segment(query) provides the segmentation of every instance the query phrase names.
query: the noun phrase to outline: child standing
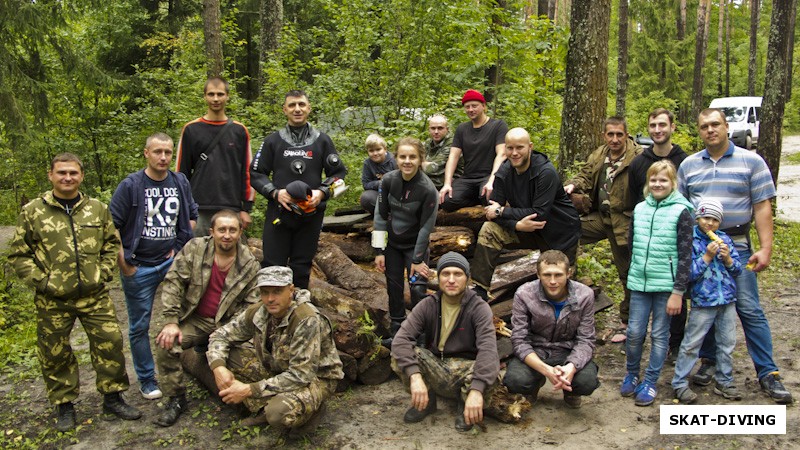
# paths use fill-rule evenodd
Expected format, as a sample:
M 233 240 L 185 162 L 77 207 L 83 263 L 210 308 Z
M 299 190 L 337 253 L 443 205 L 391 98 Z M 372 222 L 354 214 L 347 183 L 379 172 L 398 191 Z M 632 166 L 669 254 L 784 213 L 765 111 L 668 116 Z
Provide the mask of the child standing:
M 395 159 L 387 150 L 387 143 L 380 135 L 373 133 L 368 136 L 364 145 L 369 156 L 363 162 L 361 177 L 362 184 L 364 191 L 361 195 L 359 200 L 362 208 L 370 214 L 374 214 L 381 180 L 384 174 L 397 169 L 397 165 Z
M 376 233 L 388 232 L 388 242 L 382 246 L 381 253 L 375 259 L 376 268 L 386 276 L 392 337 L 396 332 L 405 318 L 405 307 L 403 297 L 406 272 L 408 278 L 415 280 L 410 285 L 412 308 L 427 294 L 427 278 L 429 274 L 428 260 L 430 235 L 434 228 L 438 207 L 438 192 L 429 178 L 419 169 L 426 158 L 423 144 L 416 138 L 402 138 L 397 145 L 397 158 L 399 169 L 386 174 L 381 181 L 380 193 L 375 211 L 374 229 Z
M 711 327 L 715 326 L 716 350 L 716 368 L 714 393 L 728 399 L 741 400 L 741 395 L 733 384 L 732 367 L 732 354 L 736 341 L 735 330 L 736 312 L 735 308 L 736 290 L 735 277 L 741 273 L 742 269 L 738 254 L 730 237 L 718 229 L 723 219 L 723 206 L 718 200 L 704 199 L 699 202 L 696 212 L 697 224 L 694 228 L 691 273 L 691 289 L 692 306 L 672 381 L 675 396 L 681 403 L 688 404 L 693 403 L 698 397 L 689 387 L 688 376 L 698 358 L 699 350 L 706 334 Z
M 693 219 L 691 214 L 692 206 L 676 189 L 677 185 L 676 169 L 670 161 L 662 160 L 651 165 L 647 173 L 648 183 L 644 190 L 645 200 L 636 206 L 632 217 L 629 242 L 632 252 L 631 264 L 628 275 L 627 286 L 631 292 L 630 310 L 626 344 L 627 373 L 619 390 L 623 397 L 635 396 L 636 406 L 647 406 L 653 403 L 657 395 L 656 385 L 667 353 L 670 320 L 669 316 L 679 314 L 682 306 L 682 296 L 687 288 L 690 275 Z M 639 377 L 642 348 L 652 314 L 651 347 L 649 362 L 643 382 L 639 383 Z

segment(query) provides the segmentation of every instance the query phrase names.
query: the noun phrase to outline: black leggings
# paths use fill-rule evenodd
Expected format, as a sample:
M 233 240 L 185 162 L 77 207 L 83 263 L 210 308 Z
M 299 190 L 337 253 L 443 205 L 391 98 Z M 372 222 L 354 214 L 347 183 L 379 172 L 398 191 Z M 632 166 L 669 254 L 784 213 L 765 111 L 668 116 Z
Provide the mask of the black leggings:
M 389 244 L 384 251 L 385 261 L 385 273 L 387 284 L 387 291 L 389 299 L 389 307 L 390 319 L 394 322 L 402 322 L 405 318 L 404 290 L 405 282 L 405 273 L 408 272 L 410 278 L 410 268 L 412 263 L 414 248 L 404 249 L 397 249 Z M 412 309 L 422 298 L 421 293 L 425 291 L 428 279 L 419 275 L 414 284 L 410 286 Z M 426 251 L 424 262 L 428 263 L 428 255 Z

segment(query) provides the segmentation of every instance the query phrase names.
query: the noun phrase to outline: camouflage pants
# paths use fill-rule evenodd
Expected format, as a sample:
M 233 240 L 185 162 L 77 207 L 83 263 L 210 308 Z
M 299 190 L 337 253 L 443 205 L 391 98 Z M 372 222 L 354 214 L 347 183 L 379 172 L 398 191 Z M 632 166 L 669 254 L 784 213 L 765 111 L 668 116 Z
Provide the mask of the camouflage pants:
M 318 379 L 305 387 L 292 391 L 265 398 L 247 398 L 244 403 L 251 412 L 255 412 L 262 408 L 269 424 L 274 427 L 285 428 L 297 428 L 304 424 L 319 410 L 323 403 L 335 392 L 339 380 L 322 380 Z M 241 352 L 242 359 L 233 364 L 229 357 L 227 365 L 236 375 L 237 379 L 245 383 L 253 383 L 275 375 L 268 372 L 253 352 Z
M 427 388 L 440 397 L 465 400 L 469 391 L 473 376 L 474 360 L 462 358 L 438 358 L 428 350 L 420 347 L 414 347 L 420 371 Z M 492 391 L 499 386 L 499 379 L 493 382 L 483 393 L 484 401 L 484 408 L 488 408 L 492 395 Z M 410 379 L 397 365 L 396 361 L 393 357 L 391 364 L 392 368 L 408 389 Z
M 167 350 L 156 345 L 156 356 L 159 374 L 159 385 L 164 395 L 172 397 L 185 392 L 184 374 L 180 359 L 182 351 L 197 346 L 207 346 L 209 336 L 216 328 L 215 320 L 211 318 L 206 318 L 193 314 L 179 325 L 182 335 L 182 341 L 179 346 L 176 342 L 171 349 Z
M 113 304 L 106 290 L 92 296 L 66 301 L 55 299 L 37 293 L 34 300 L 37 311 L 37 353 L 46 387 L 49 401 L 54 404 L 66 403 L 75 399 L 79 393 L 79 368 L 70 343 L 70 334 L 76 319 L 79 319 L 88 337 L 92 364 L 96 374 L 96 386 L 99 392 L 103 394 L 125 391 L 129 386 L 129 380 L 126 372 L 122 337 Z

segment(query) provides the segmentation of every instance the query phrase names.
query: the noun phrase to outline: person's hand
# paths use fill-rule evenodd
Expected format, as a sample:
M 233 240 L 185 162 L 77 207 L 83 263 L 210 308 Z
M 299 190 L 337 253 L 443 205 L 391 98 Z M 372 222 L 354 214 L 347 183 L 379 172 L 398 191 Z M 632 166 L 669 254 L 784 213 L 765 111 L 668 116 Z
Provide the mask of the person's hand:
M 719 253 L 719 257 L 722 261 L 726 267 L 730 267 L 733 263 L 733 261 L 730 252 L 730 248 L 725 243 L 720 243 Z
M 119 258 L 118 262 L 122 275 L 126 277 L 130 277 L 134 275 L 138 271 L 138 267 L 134 265 L 129 264 L 124 258 Z
M 516 231 L 527 232 L 531 232 L 542 229 L 546 225 L 546 221 L 538 221 L 534 220 L 538 215 L 535 213 L 524 217 L 517 222 L 515 227 Z
M 668 315 L 673 316 L 680 314 L 682 307 L 682 295 L 672 293 L 669 298 L 667 303 L 666 310 Z
M 575 187 L 574 184 L 569 184 L 564 186 L 564 190 L 567 195 L 569 195 L 573 193 Z
M 242 223 L 243 230 L 249 227 L 252 223 L 252 219 L 250 215 L 247 211 L 240 211 L 239 213 L 239 217 Z
M 182 343 L 182 334 L 179 325 L 171 322 L 170 324 L 166 324 L 156 338 L 156 343 L 161 349 L 171 350 L 176 341 L 180 344 Z
M 577 371 L 577 370 L 574 364 L 570 362 L 564 365 L 558 365 L 553 368 L 559 374 L 559 378 L 568 385 L 571 386 L 571 383 Z
M 291 212 L 291 208 L 289 205 L 293 202 L 292 198 L 285 189 L 280 189 L 277 194 L 276 199 L 283 208 Z
M 428 390 L 420 373 L 416 373 L 411 376 L 410 381 L 410 389 L 412 397 L 411 400 L 413 407 L 419 411 L 423 410 L 428 407 L 429 397 Z
M 221 391 L 230 387 L 235 379 L 234 375 L 230 370 L 223 366 L 218 366 L 220 367 L 215 368 L 213 372 L 215 381 L 217 388 Z
M 496 214 L 496 210 L 500 207 L 499 203 L 498 203 L 494 201 L 489 201 L 489 205 L 484 208 L 487 220 L 493 220 L 499 216 Z
M 249 384 L 245 384 L 237 380 L 234 380 L 229 387 L 219 392 L 219 394 L 224 403 L 229 404 L 237 404 L 252 396 L 252 391 Z
M 748 261 L 748 266 L 752 265 L 752 272 L 759 272 L 765 269 L 769 266 L 771 257 L 771 252 L 763 248 L 758 251 L 752 254 Z
M 712 259 L 716 256 L 720 249 L 720 245 L 719 243 L 715 241 L 711 241 L 707 246 L 705 255 Z
M 314 207 L 317 207 L 321 202 L 324 198 L 324 193 L 320 190 L 312 190 L 312 197 L 310 201 L 309 199 L 309 204 Z
M 452 198 L 452 186 L 445 183 L 439 192 L 439 198 L 440 204 L 446 202 L 444 201 L 448 198 Z
M 385 271 L 385 256 L 383 255 L 377 255 L 375 258 L 375 264 L 376 268 L 379 272 L 384 273 Z
M 563 391 L 572 391 L 571 383 L 571 379 L 565 378 L 563 369 L 559 366 L 551 367 L 553 366 L 548 366 L 546 371 L 544 374 L 546 378 L 550 381 L 553 386 L 553 390 L 556 391 L 562 390 Z
M 465 401 L 464 414 L 464 418 L 467 425 L 474 425 L 483 422 L 483 396 L 481 392 L 474 390 L 470 390 Z
M 412 276 L 415 272 L 420 274 L 423 277 L 428 278 L 430 273 L 429 266 L 424 262 L 417 264 L 412 264 L 410 268 L 410 273 Z
M 487 201 L 489 201 L 491 196 L 491 194 L 493 191 L 493 183 L 495 178 L 492 174 L 492 176 L 490 176 L 487 182 L 483 187 L 481 191 L 481 195 L 485 197 Z

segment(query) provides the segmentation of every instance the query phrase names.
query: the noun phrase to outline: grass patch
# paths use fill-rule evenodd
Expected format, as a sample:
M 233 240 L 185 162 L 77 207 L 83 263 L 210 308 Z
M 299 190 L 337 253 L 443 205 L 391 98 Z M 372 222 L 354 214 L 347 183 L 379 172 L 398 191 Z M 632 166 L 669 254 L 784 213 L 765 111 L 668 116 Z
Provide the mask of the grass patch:
M 774 234 L 773 251 L 770 265 L 766 270 L 759 273 L 759 282 L 766 286 L 777 288 L 794 282 L 800 278 L 800 261 L 797 257 L 800 247 L 800 223 L 776 220 L 774 226 Z M 751 240 L 757 250 L 758 238 L 754 226 L 751 231 Z
M 784 162 L 788 164 L 800 164 L 800 153 L 794 153 L 784 157 Z

